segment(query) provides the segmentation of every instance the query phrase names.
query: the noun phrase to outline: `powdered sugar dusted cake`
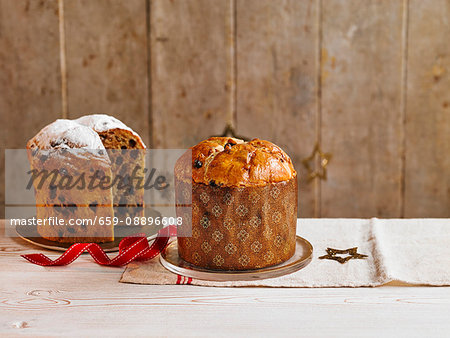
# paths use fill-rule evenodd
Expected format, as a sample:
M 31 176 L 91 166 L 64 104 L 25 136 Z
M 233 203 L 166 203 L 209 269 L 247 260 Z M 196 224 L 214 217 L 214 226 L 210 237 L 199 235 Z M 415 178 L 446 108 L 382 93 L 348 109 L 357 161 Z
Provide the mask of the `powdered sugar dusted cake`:
M 35 180 L 37 212 L 38 219 L 54 216 L 76 219 L 91 218 L 96 216 L 121 218 L 143 216 L 143 189 L 136 189 L 130 179 L 130 175 L 135 171 L 134 177 L 144 175 L 143 170 L 145 165 L 144 158 L 145 145 L 139 135 L 120 121 L 108 115 L 88 115 L 75 120 L 60 119 L 45 127 L 27 143 L 31 168 L 39 172 L 45 169 L 49 172 L 56 169 L 60 171 L 61 175 L 76 177 L 83 173 L 87 176 L 98 171 L 116 181 L 110 189 L 66 189 L 54 188 L 46 182 L 42 187 L 36 187 L 39 181 Z M 91 227 L 82 226 L 44 227 L 38 227 L 38 231 L 44 238 L 62 242 L 78 242 L 82 241 L 103 242 L 113 240 L 113 226 L 100 222 L 104 225 L 96 224 Z
M 138 134 L 119 120 L 111 116 L 100 114 L 95 114 L 82 117 L 74 121 L 91 128 L 98 134 L 106 149 L 111 160 L 111 168 L 114 177 L 120 177 L 122 181 L 126 183 L 135 170 L 135 178 L 144 177 L 145 157 L 145 145 Z M 144 190 L 133 187 L 120 189 L 118 184 L 112 186 L 114 199 L 114 208 L 115 216 L 120 218 L 120 224 L 125 225 L 132 219 L 143 216 Z
M 54 149 L 73 148 L 96 149 L 105 149 L 100 139 L 100 138 L 94 130 L 78 123 L 72 120 L 63 119 L 59 119 L 45 127 L 33 138 L 28 142 L 27 147 L 31 149 L 36 147 L 40 149 Z
M 75 122 L 89 127 L 96 131 L 106 142 L 109 133 L 117 138 L 123 135 L 111 134 L 114 131 L 121 131 L 124 135 L 127 140 L 132 142 L 128 144 L 128 148 L 135 148 L 142 149 L 146 148 L 146 147 L 141 138 L 136 132 L 127 126 L 119 120 L 111 116 L 103 114 L 91 114 L 93 115 L 88 115 L 78 118 Z
M 64 182 L 71 184 L 84 173 L 88 175 L 97 172 L 112 177 L 111 163 L 98 134 L 90 128 L 69 120 L 58 120 L 44 128 L 33 138 L 27 144 L 30 164 L 36 175 L 57 172 L 41 183 L 41 176 L 37 177 L 34 182 L 37 212 L 37 218 L 43 220 L 55 217 L 64 220 L 64 224 L 52 225 L 39 223 L 36 229 L 41 236 L 50 240 L 69 243 L 82 242 L 105 242 L 114 240 L 114 233 L 113 226 L 100 221 L 100 218 L 113 217 L 113 198 L 111 189 L 86 189 L 68 188 Z M 75 224 L 74 220 L 86 220 L 85 224 Z M 51 180 L 55 177 L 55 181 Z

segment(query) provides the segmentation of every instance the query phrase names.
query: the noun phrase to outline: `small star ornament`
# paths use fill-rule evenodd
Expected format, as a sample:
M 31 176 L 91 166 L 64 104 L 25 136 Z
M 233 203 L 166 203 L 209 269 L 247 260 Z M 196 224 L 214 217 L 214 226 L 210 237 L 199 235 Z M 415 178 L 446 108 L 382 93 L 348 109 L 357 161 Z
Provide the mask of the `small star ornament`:
M 250 141 L 250 139 L 246 137 L 239 135 L 237 135 L 234 128 L 232 124 L 228 123 L 227 123 L 223 132 L 219 137 L 231 137 L 239 139 L 246 141 Z
M 357 247 L 353 247 L 355 248 L 351 248 L 343 250 L 328 248 L 326 249 L 327 255 L 325 255 L 318 258 L 320 259 L 324 259 L 335 260 L 342 264 L 346 263 L 347 262 L 352 259 L 364 259 L 368 257 L 367 255 L 358 253 L 357 251 Z M 348 255 L 343 257 L 337 255 L 344 255 L 346 254 Z
M 324 153 L 321 148 L 318 142 L 314 147 L 313 151 L 310 156 L 302 160 L 303 165 L 306 169 L 308 173 L 308 181 L 310 181 L 317 177 L 320 179 L 327 180 L 327 166 L 332 157 L 331 153 Z M 316 157 L 318 156 L 320 160 L 320 168 L 316 170 L 315 165 Z

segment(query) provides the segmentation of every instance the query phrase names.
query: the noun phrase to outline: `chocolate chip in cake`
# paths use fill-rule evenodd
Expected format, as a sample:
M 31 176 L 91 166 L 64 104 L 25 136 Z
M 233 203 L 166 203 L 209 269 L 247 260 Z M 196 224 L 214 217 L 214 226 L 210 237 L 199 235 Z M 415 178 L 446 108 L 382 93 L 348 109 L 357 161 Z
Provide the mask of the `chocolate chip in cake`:
M 115 209 L 115 213 L 116 211 L 118 215 L 125 215 L 127 212 L 127 208 L 125 207 L 119 207 Z
M 136 159 L 138 157 L 139 151 L 140 150 L 133 150 L 130 152 L 130 156 L 134 159 Z
M 54 141 L 56 140 L 50 142 L 50 146 L 54 148 L 58 146 L 62 143 L 62 140 Z
M 209 185 L 213 187 L 217 187 L 218 186 L 214 180 L 211 180 L 209 183 Z
M 120 176 L 124 176 L 122 177 L 126 176 L 126 175 L 128 171 L 128 169 L 126 165 L 125 165 L 123 166 L 122 166 L 119 172 Z
M 227 150 L 232 149 L 230 148 L 236 144 L 237 143 L 233 143 L 229 142 L 225 144 L 224 149 Z
M 49 189 L 50 187 L 49 191 L 50 189 L 50 197 L 51 199 L 55 199 L 56 197 L 56 186 L 50 186 Z
M 200 160 L 196 159 L 194 162 L 194 167 L 197 168 L 201 168 L 203 164 Z
M 125 146 L 121 146 L 121 149 L 127 149 L 127 147 Z
M 132 139 L 131 138 L 128 142 L 129 146 L 133 148 L 136 146 L 136 141 Z
M 119 205 L 122 206 L 126 206 L 127 204 L 127 199 L 123 196 L 122 196 L 119 201 Z
M 130 182 L 130 176 L 128 175 L 124 175 L 126 176 L 121 177 L 120 185 L 118 187 L 119 189 L 123 189 L 127 188 L 130 184 L 131 180 Z
M 64 216 L 68 216 L 70 212 L 70 209 L 66 207 L 63 207 L 61 211 L 61 212 Z

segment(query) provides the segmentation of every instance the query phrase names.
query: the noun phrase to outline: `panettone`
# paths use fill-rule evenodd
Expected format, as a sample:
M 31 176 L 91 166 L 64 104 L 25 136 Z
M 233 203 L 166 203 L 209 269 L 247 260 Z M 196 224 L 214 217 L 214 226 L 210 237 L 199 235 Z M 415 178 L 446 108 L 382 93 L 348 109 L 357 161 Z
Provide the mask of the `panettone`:
M 126 182 L 134 168 L 139 168 L 135 176 L 143 175 L 145 146 L 138 134 L 113 117 L 105 115 L 89 115 L 76 120 L 60 119 L 45 127 L 27 143 L 29 158 L 32 170 L 50 172 L 56 169 L 61 176 L 77 178 L 83 174 L 88 175 L 98 172 L 112 180 L 118 175 L 121 180 Z M 68 225 L 38 225 L 37 230 L 42 237 L 59 242 L 105 242 L 114 240 L 113 216 L 117 218 L 143 216 L 143 189 L 135 189 L 132 184 L 123 184 L 121 190 L 118 184 L 113 184 L 108 188 L 91 188 L 86 185 L 80 188 L 80 184 L 70 190 L 52 185 L 50 179 L 38 188 L 39 180 L 34 180 L 35 193 L 38 219 L 47 219 L 52 216 L 67 220 L 92 220 L 92 224 Z
M 74 121 L 91 128 L 98 134 L 110 158 L 113 177 L 118 175 L 125 178 L 131 176 L 135 169 L 134 177 L 139 178 L 144 178 L 145 158 L 145 151 L 146 147 L 139 135 L 119 120 L 111 116 L 100 114 L 95 114 L 82 117 Z M 134 186 L 124 189 L 118 189 L 121 187 L 117 184 L 112 186 L 113 199 L 114 203 L 114 215 L 120 219 L 119 224 L 123 225 L 127 225 L 127 218 L 139 217 L 143 216 L 144 194 L 144 189 L 138 189 Z
M 113 225 L 98 221 L 92 224 L 67 225 L 70 219 L 94 220 L 113 216 L 112 202 L 113 198 L 111 189 L 107 190 L 97 189 L 68 189 L 59 189 L 49 180 L 45 180 L 43 185 L 39 186 L 40 180 L 35 179 L 33 183 L 35 188 L 37 218 L 43 220 L 52 217 L 57 217 L 64 220 L 64 224 L 49 225 L 45 224 L 37 224 L 37 231 L 41 236 L 50 240 L 62 242 L 105 242 L 114 240 Z M 102 143 L 97 133 L 90 128 L 69 120 L 56 120 L 56 121 L 42 129 L 38 134 L 27 143 L 29 157 L 31 169 L 39 173 L 46 171 L 50 172 L 57 170 L 57 176 L 77 177 L 83 172 L 93 173 L 98 170 L 108 176 L 112 176 L 110 160 Z
M 200 267 L 222 270 L 245 270 L 265 267 L 277 264 L 287 260 L 294 254 L 295 246 L 297 211 L 297 174 L 288 155 L 277 146 L 270 142 L 257 139 L 247 142 L 238 139 L 225 137 L 212 137 L 193 147 L 178 160 L 175 169 L 177 212 L 183 219 L 184 226 L 192 226 L 192 236 L 178 236 L 178 251 L 181 258 L 188 262 Z M 192 215 L 187 214 L 185 206 L 191 202 L 186 199 L 185 189 L 192 189 Z

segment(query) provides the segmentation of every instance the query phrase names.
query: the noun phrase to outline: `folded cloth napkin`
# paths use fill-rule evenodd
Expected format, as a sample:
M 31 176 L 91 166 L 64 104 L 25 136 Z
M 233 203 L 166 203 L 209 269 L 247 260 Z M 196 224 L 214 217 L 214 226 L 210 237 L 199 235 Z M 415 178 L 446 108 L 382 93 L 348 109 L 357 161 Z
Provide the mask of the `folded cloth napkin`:
M 410 284 L 439 286 L 450 285 L 450 219 L 298 219 L 297 234 L 311 242 L 314 248 L 314 256 L 312 262 L 303 269 L 291 274 L 280 277 L 253 281 L 214 282 L 187 278 L 171 273 L 162 266 L 158 259 L 145 262 L 135 262 L 128 265 L 121 278 L 120 282 L 143 284 L 188 284 L 204 286 L 234 287 L 245 286 L 288 287 L 349 287 L 378 286 L 393 281 L 398 281 Z M 344 264 L 331 260 L 317 258 L 327 254 L 326 249 L 329 247 L 339 249 L 358 247 L 358 253 L 369 255 L 364 259 L 352 259 Z

